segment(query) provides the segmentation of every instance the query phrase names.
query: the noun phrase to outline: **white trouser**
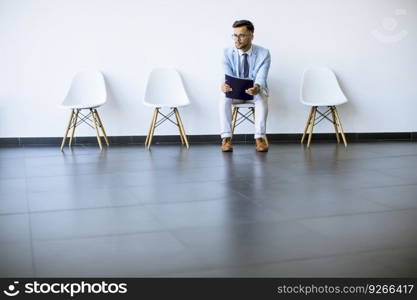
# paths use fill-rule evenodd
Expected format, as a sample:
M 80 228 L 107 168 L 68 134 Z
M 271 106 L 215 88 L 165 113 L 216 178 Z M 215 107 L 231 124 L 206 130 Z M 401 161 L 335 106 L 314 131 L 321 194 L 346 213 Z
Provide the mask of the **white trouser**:
M 237 99 L 227 98 L 223 92 L 221 96 L 219 108 L 220 108 L 220 115 L 221 137 L 222 138 L 232 137 L 232 104 L 239 104 L 248 103 L 255 104 L 255 134 L 254 138 L 264 138 L 266 135 L 266 122 L 268 111 L 268 97 L 260 94 L 255 95 L 253 100 L 245 101 Z

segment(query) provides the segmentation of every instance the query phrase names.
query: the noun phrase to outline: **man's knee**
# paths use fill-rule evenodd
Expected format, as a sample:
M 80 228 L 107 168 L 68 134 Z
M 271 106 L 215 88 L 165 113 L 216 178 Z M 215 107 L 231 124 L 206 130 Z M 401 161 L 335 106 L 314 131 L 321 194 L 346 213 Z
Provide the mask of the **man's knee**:
M 227 98 L 223 96 L 224 97 L 220 99 L 219 104 L 220 108 L 231 108 L 232 104 L 232 100 L 231 98 Z
M 255 106 L 260 106 L 267 107 L 268 103 L 268 98 L 266 97 L 258 96 L 257 98 L 256 96 L 255 102 L 254 100 Z

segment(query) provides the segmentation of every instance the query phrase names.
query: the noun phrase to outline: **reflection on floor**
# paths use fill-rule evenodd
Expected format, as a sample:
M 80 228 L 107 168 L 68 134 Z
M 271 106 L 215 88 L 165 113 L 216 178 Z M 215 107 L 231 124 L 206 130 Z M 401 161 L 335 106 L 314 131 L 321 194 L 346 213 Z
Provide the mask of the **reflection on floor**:
M 143 146 L 113 146 L 100 152 L 97 146 L 78 146 L 61 154 L 58 146 L 0 147 L 0 273 L 1 277 L 30 276 L 50 277 L 59 276 L 198 276 L 205 277 L 222 276 L 327 277 L 350 276 L 396 277 L 417 275 L 417 143 L 351 143 L 347 148 L 330 143 L 317 143 L 306 149 L 297 144 L 272 144 L 269 153 L 256 153 L 253 145 L 235 145 L 234 153 L 221 153 L 218 145 L 191 145 L 189 151 L 177 145 L 155 145 L 149 153 Z

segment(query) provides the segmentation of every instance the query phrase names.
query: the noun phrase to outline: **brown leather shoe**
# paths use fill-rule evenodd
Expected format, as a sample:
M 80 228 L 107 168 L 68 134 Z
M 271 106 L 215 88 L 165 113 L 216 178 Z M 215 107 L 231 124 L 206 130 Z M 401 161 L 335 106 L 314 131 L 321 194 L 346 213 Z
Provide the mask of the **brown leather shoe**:
M 224 152 L 232 152 L 233 150 L 232 144 L 232 140 L 229 136 L 229 138 L 224 138 L 222 141 L 221 150 Z
M 268 150 L 268 146 L 264 138 L 257 138 L 256 141 L 256 151 L 261 152 L 267 152 Z

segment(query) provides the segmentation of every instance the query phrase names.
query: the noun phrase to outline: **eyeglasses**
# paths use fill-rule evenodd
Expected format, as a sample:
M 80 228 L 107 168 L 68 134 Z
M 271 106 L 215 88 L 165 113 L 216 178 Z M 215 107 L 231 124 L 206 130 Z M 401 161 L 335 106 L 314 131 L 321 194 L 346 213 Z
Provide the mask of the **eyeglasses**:
M 247 34 L 243 34 L 235 35 L 237 34 L 232 34 L 231 36 L 233 40 L 242 39 L 244 39 L 250 35 Z

